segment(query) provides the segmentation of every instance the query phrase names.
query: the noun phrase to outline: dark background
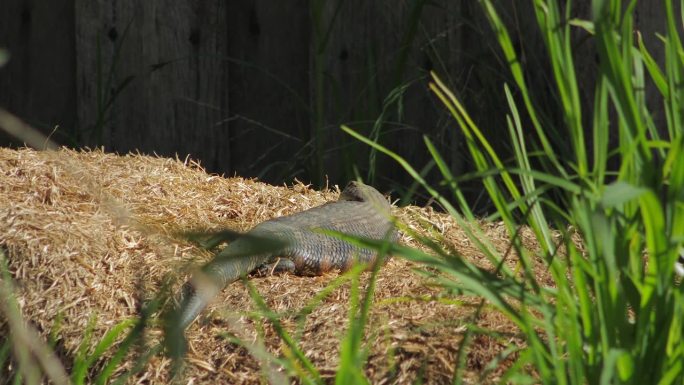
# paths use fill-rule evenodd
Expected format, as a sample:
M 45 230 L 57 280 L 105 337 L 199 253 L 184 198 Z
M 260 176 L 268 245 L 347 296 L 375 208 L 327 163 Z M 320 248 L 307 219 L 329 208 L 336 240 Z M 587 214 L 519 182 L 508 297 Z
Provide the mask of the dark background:
M 328 1 L 188 0 L 105 1 L 101 0 L 0 0 L 0 46 L 10 51 L 10 60 L 0 71 L 0 105 L 68 147 L 100 146 L 123 154 L 129 151 L 197 159 L 210 172 L 251 177 L 278 184 L 296 179 L 316 185 L 339 184 L 358 176 L 384 190 L 404 191 L 413 181 L 396 163 L 383 155 L 373 156 L 368 147 L 339 130 L 344 123 L 407 159 L 418 170 L 431 165 L 423 141 L 423 134 L 434 140 L 456 176 L 471 170 L 464 141 L 457 126 L 428 88 L 430 69 L 434 71 L 451 87 L 489 138 L 502 138 L 493 145 L 504 154 L 508 152 L 503 82 L 511 83 L 507 66 L 477 0 L 332 0 Z M 499 8 L 514 38 L 538 107 L 553 127 L 555 96 L 531 2 L 502 0 Z M 654 33 L 666 31 L 662 2 L 641 0 L 637 5 L 637 26 L 652 54 L 661 60 L 664 49 Z M 597 63 L 589 34 L 577 28 L 573 34 L 583 101 L 590 106 Z M 574 1 L 573 16 L 590 17 L 590 1 Z M 468 199 L 479 203 L 479 184 L 466 185 Z M 21 143 L 0 134 L 0 145 L 18 147 Z M 561 153 L 568 143 L 562 135 L 552 135 Z M 655 98 L 652 107 L 657 120 L 662 118 L 662 109 Z M 426 174 L 432 183 L 440 181 L 435 169 Z

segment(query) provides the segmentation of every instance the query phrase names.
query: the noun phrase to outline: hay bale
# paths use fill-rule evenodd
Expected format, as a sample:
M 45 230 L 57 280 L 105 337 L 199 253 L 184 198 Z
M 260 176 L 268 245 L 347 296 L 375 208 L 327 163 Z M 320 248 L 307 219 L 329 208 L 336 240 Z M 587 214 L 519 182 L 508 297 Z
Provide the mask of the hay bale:
M 23 316 L 46 335 L 53 327 L 58 316 L 62 318 L 59 333 L 63 350 L 60 356 L 67 366 L 92 316 L 96 315 L 94 334 L 96 342 L 112 325 L 138 315 L 143 302 L 159 291 L 164 281 L 171 279 L 174 289 L 187 278 L 191 268 L 211 258 L 211 254 L 175 235 L 181 231 L 231 229 L 245 231 L 264 220 L 300 211 L 337 198 L 339 188 L 316 192 L 302 184 L 278 187 L 250 180 L 209 175 L 194 161 L 135 155 L 118 156 L 100 150 L 43 152 L 26 149 L 0 149 L 0 246 L 5 249 Z M 366 372 L 374 383 L 411 383 L 420 370 L 427 383 L 450 383 L 462 330 L 462 320 L 472 314 L 474 301 L 464 297 L 461 302 L 440 299 L 441 291 L 416 272 L 408 261 L 393 258 L 380 272 L 366 341 L 370 350 Z M 268 323 L 256 323 L 247 315 L 254 306 L 243 284 L 237 283 L 224 290 L 210 308 L 187 332 L 190 346 L 186 379 L 195 383 L 260 383 L 263 377 L 259 361 L 246 349 L 229 342 L 221 336 L 228 331 L 248 341 L 262 340 L 266 349 L 277 356 L 283 353 L 284 346 Z M 347 326 L 349 287 L 342 284 L 314 308 L 299 332 L 302 349 L 326 377 L 335 375 L 340 340 Z M 290 314 L 308 304 L 337 274 L 318 277 L 276 276 L 251 280 L 273 310 Z M 484 259 L 450 217 L 427 208 L 407 207 L 394 211 L 408 225 L 424 231 L 421 223 L 427 223 L 461 253 L 485 265 Z M 157 356 L 137 378 L 137 382 L 168 383 L 169 359 Z M 488 340 L 483 350 L 472 353 L 467 378 L 475 377 L 486 357 L 492 357 L 504 348 Z M 494 312 L 484 312 L 479 323 L 497 330 L 510 330 L 510 323 Z M 295 318 L 284 317 L 282 322 L 290 332 L 298 332 Z M 152 328 L 148 335 L 155 339 L 162 332 Z M 503 251 L 509 243 L 505 239 L 497 243 Z M 403 243 L 420 246 L 404 236 Z M 127 361 L 119 370 L 128 369 L 132 363 Z

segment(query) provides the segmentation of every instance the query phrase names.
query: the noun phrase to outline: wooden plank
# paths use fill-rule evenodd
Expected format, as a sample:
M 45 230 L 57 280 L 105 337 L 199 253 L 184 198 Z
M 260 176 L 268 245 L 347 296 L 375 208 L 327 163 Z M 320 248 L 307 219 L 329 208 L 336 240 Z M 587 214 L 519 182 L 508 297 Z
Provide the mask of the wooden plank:
M 291 1 L 236 0 L 227 2 L 228 46 L 227 68 L 231 79 L 229 90 L 231 103 L 227 126 L 230 133 L 231 159 L 231 170 L 242 176 L 258 176 L 264 180 L 274 182 L 288 181 L 297 176 L 307 181 L 309 177 L 299 173 L 308 162 L 309 148 L 305 146 L 309 140 L 309 84 L 308 80 L 309 64 L 308 48 L 309 38 L 309 21 L 308 2 L 303 0 Z
M 69 0 L 40 1 L 22 0 L 2 0 L 0 4 L 0 45 L 10 51 L 10 61 L 0 71 L 0 106 L 19 116 L 46 134 L 50 134 L 57 125 L 59 130 L 54 137 L 66 141 L 75 123 L 74 56 L 73 25 L 74 21 L 73 2 Z M 7 136 L 0 140 L 0 145 L 6 145 L 11 142 Z
M 379 142 L 398 152 L 414 162 L 415 151 L 420 147 L 420 128 L 415 125 L 414 117 L 424 118 L 424 104 L 427 86 L 422 60 L 411 61 L 419 39 L 409 39 L 410 31 L 411 13 L 417 1 L 380 1 L 374 2 L 358 1 L 326 2 L 320 20 L 311 20 L 314 25 L 319 24 L 322 31 L 331 30 L 320 59 L 323 67 L 317 71 L 323 74 L 324 84 L 313 97 L 323 99 L 324 117 L 321 137 L 327 139 L 323 146 L 326 150 L 325 169 L 334 180 L 353 178 L 356 173 L 375 184 L 405 179 L 405 173 L 397 168 L 394 162 L 381 155 L 371 158 L 369 148 L 341 132 L 339 126 L 344 122 L 365 136 L 374 137 L 379 133 Z M 386 99 L 391 92 L 404 83 L 406 79 L 414 79 L 413 83 L 404 93 L 403 99 L 395 102 L 383 111 Z M 401 115 L 396 112 L 400 107 L 411 111 Z M 312 83 L 316 84 L 316 72 L 314 68 Z M 427 121 L 421 121 L 422 128 L 431 124 Z M 382 114 L 381 124 L 375 125 Z
M 228 113 L 228 74 L 225 67 L 227 25 L 225 2 L 218 0 L 206 2 L 151 0 L 140 2 L 77 1 L 77 33 L 79 109 L 79 120 L 84 128 L 96 128 L 85 143 L 103 143 L 109 148 L 124 152 L 136 150 L 170 156 L 190 154 L 212 170 L 230 166 L 229 161 L 228 134 L 221 122 Z M 104 106 L 113 101 L 111 109 L 106 111 Z
M 326 171 L 341 179 L 353 177 L 356 168 L 365 179 L 371 166 L 368 147 L 339 132 L 339 124 L 351 122 L 351 126 L 366 136 L 372 136 L 375 122 L 383 114 L 379 142 L 401 155 L 417 168 L 423 167 L 430 159 L 422 140 L 423 134 L 432 137 L 457 174 L 465 169 L 465 159 L 462 153 L 452 150 L 463 146 L 461 134 L 439 101 L 428 89 L 429 71 L 434 69 L 457 93 L 472 83 L 471 72 L 476 63 L 462 53 L 479 43 L 470 43 L 468 39 L 472 34 L 468 11 L 472 8 L 468 2 L 454 1 L 425 2 L 414 0 L 410 1 L 344 1 L 338 11 L 337 2 L 326 2 L 325 21 L 336 20 L 328 45 L 325 60 L 326 85 L 325 136 L 337 145 L 337 152 L 332 152 L 326 163 Z M 410 178 L 394 161 L 378 154 L 376 180 L 370 182 L 382 186 L 410 184 Z M 406 86 L 400 99 L 385 107 L 389 95 L 402 86 Z M 343 162 L 334 163 L 337 158 Z
M 370 119 L 377 116 L 378 105 L 372 67 L 375 56 L 371 49 L 375 39 L 369 23 L 374 2 L 360 0 L 314 2 L 318 9 L 312 9 L 311 23 L 312 32 L 310 53 L 312 65 L 310 78 L 312 117 L 311 126 L 312 136 L 317 135 L 321 141 L 318 145 L 320 161 L 319 172 L 324 172 L 332 182 L 340 184 L 354 176 L 354 168 L 358 168 L 364 178 L 367 171 L 368 148 L 340 131 L 340 125 L 345 123 L 363 134 L 368 135 L 372 126 Z

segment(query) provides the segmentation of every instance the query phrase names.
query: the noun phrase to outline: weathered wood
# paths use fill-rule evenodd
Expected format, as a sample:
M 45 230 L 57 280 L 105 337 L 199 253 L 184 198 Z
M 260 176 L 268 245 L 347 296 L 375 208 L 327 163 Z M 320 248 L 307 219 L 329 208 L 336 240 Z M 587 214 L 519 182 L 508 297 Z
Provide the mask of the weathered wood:
M 430 159 L 421 140 L 425 134 L 435 142 L 456 175 L 471 169 L 460 129 L 428 88 L 428 70 L 437 70 L 488 136 L 501 137 L 496 150 L 508 151 L 502 83 L 510 78 L 508 67 L 479 5 L 470 0 L 377 0 L 322 0 L 277 2 L 261 0 L 201 1 L 150 0 L 139 2 L 92 0 L 5 0 L 0 2 L 0 45 L 7 44 L 13 60 L 0 71 L 0 104 L 48 132 L 57 124 L 61 128 L 55 138 L 68 145 L 102 145 L 117 152 L 139 151 L 200 159 L 208 169 L 281 183 L 295 177 L 321 185 L 328 175 L 333 183 L 341 183 L 358 173 L 365 178 L 373 167 L 369 148 L 343 133 L 338 127 L 344 123 L 372 137 L 375 121 L 382 116 L 378 140 L 421 169 Z M 544 118 L 561 119 L 553 114 L 552 79 L 531 6 L 505 1 L 499 3 L 524 67 L 529 89 L 535 94 L 538 107 L 550 111 Z M 638 1 L 635 24 L 660 64 L 665 53 L 655 34 L 665 32 L 664 8 Z M 588 41 L 578 45 L 576 67 L 583 104 L 591 106 L 598 65 L 592 44 Z M 407 185 L 411 179 L 391 160 L 379 154 L 376 160 L 376 186 Z M 658 126 L 665 126 L 657 92 L 650 84 L 645 91 Z M 400 99 L 383 111 L 383 105 L 391 91 L 406 85 Z M 589 17 L 590 0 L 573 2 L 579 17 Z M 575 28 L 573 37 L 579 42 L 587 34 Z M 592 116 L 585 111 L 584 122 L 589 130 Z
M 324 119 L 321 125 L 324 139 L 330 144 L 326 153 L 325 170 L 335 178 L 342 175 L 348 178 L 354 176 L 354 165 L 364 178 L 374 166 L 379 183 L 406 182 L 408 176 L 390 160 L 379 154 L 375 159 L 376 165 L 371 164 L 369 148 L 339 131 L 339 125 L 345 123 L 365 135 L 372 137 L 378 134 L 380 143 L 396 151 L 419 167 L 427 161 L 421 135 L 426 134 L 432 135 L 440 131 L 454 133 L 452 122 L 444 120 L 443 109 L 436 104 L 428 89 L 428 71 L 434 68 L 450 75 L 454 70 L 454 62 L 458 57 L 447 52 L 458 41 L 453 38 L 461 30 L 447 25 L 452 19 L 452 12 L 460 7 L 461 1 L 426 2 L 422 1 L 347 1 L 326 3 L 319 22 L 321 31 L 331 30 L 321 50 L 323 73 L 326 81 L 323 87 Z M 403 87 L 400 98 L 390 104 L 387 96 Z M 316 60 L 315 49 L 311 56 Z M 444 55 L 437 60 L 436 55 Z
M 141 2 L 88 1 L 76 1 L 77 77 L 79 120 L 82 129 L 87 130 L 86 143 L 100 143 L 111 149 L 124 152 L 138 149 L 145 152 L 184 156 L 190 154 L 213 170 L 220 166 L 230 168 L 228 140 L 229 136 L 223 121 L 228 115 L 228 72 L 223 58 L 227 53 L 226 3 L 219 0 L 205 2 L 152 0 Z M 110 101 L 114 101 L 110 110 L 105 109 Z
M 317 134 L 322 142 L 318 148 L 321 163 L 320 167 L 334 181 L 341 177 L 353 175 L 353 167 L 357 166 L 364 177 L 367 170 L 369 149 L 348 136 L 340 130 L 340 125 L 345 123 L 363 134 L 368 135 L 379 110 L 380 104 L 378 88 L 381 81 L 371 72 L 376 68 L 377 58 L 377 38 L 372 20 L 374 3 L 361 0 L 338 1 L 316 2 L 315 6 L 319 8 L 312 11 L 312 39 L 310 51 L 312 64 L 311 79 L 312 132 Z
M 46 134 L 50 134 L 56 126 L 60 127 L 54 138 L 68 142 L 69 134 L 75 123 L 75 94 L 74 81 L 75 77 L 74 32 L 74 15 L 71 0 L 57 0 L 45 2 L 34 0 L 2 0 L 0 4 L 0 46 L 10 50 L 10 61 L 0 69 L 0 105 L 16 114 Z M 13 140 L 12 143 L 21 144 L 21 141 Z M 6 136 L 4 143 L 9 143 Z
M 228 54 L 224 57 L 225 69 L 229 72 L 231 81 L 227 90 L 230 96 L 230 110 L 224 117 L 229 135 L 231 153 L 231 168 L 222 168 L 246 176 L 258 176 L 266 181 L 277 182 L 291 179 L 296 176 L 309 181 L 309 176 L 300 172 L 307 162 L 310 151 L 306 146 L 310 139 L 309 128 L 309 58 L 308 54 L 309 34 L 309 19 L 308 2 L 303 0 L 292 1 L 234 0 L 227 2 Z

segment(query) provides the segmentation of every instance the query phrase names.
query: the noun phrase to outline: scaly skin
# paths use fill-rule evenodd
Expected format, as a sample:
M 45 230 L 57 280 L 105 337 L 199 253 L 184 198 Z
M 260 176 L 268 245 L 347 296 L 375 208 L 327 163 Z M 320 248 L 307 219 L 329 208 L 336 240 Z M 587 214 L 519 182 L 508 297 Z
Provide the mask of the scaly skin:
M 350 182 L 342 192 L 338 201 L 332 202 L 298 213 L 263 222 L 248 232 L 246 237 L 239 238 L 226 247 L 211 261 L 204 266 L 183 288 L 178 324 L 182 331 L 192 322 L 222 288 L 259 267 L 266 264 L 292 271 L 300 275 L 318 275 L 334 269 L 345 271 L 355 263 L 373 264 L 377 256 L 374 251 L 356 247 L 342 240 L 313 231 L 315 229 L 327 229 L 367 238 L 396 240 L 397 235 L 390 220 L 390 204 L 378 191 L 371 187 L 358 182 Z M 260 245 L 259 237 L 276 245 L 268 252 L 255 253 L 254 249 Z

